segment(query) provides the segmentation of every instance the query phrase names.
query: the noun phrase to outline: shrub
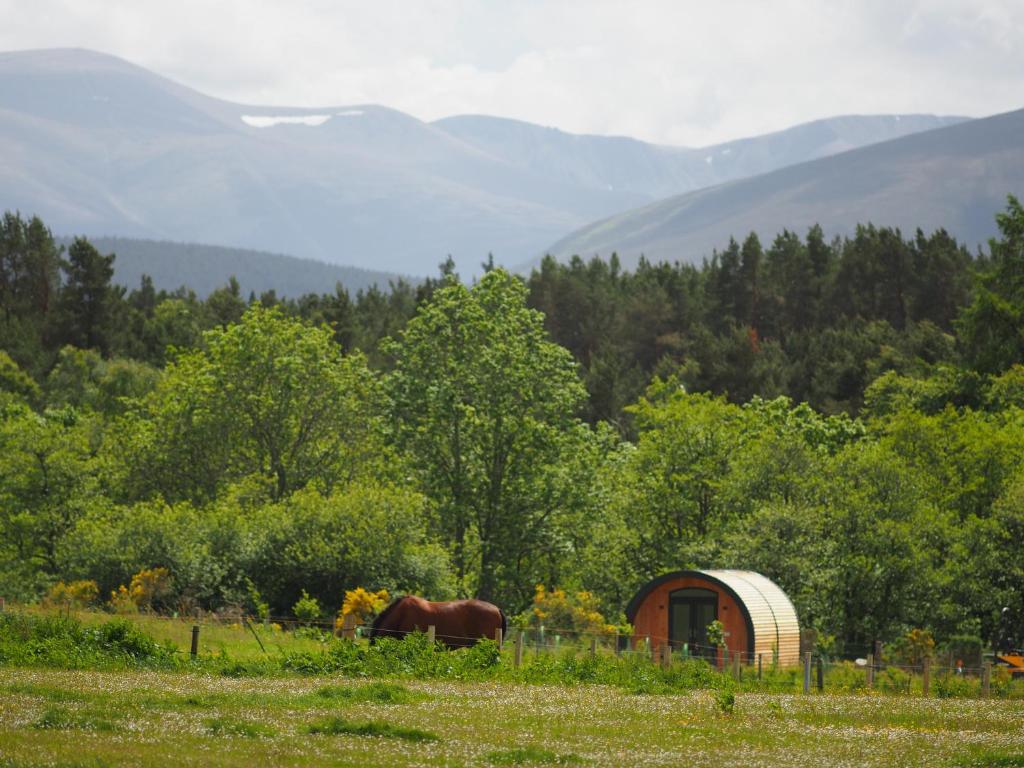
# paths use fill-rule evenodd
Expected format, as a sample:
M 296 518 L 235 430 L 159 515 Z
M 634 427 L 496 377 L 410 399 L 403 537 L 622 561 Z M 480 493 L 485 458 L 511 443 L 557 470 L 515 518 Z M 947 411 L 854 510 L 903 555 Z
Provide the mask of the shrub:
M 335 632 L 339 632 L 343 627 L 345 616 L 352 616 L 356 624 L 366 624 L 370 618 L 380 612 L 389 603 L 389 594 L 386 589 L 382 589 L 377 592 L 370 592 L 358 586 L 355 590 L 346 590 L 342 607 L 335 622 Z
M 589 591 L 580 591 L 571 596 L 561 589 L 557 589 L 547 592 L 543 584 L 537 584 L 535 592 L 533 606 L 528 619 L 528 624 L 534 626 L 545 626 L 581 633 L 614 633 L 617 627 L 609 624 L 598 610 L 599 600 Z
M 128 666 L 142 666 L 164 668 L 173 667 L 176 663 L 173 648 L 158 643 L 130 622 L 122 619 L 112 620 L 96 627 L 85 627 L 78 620 L 59 617 L 40 617 L 11 612 L 0 614 L 0 663 L 9 663 L 27 666 L 52 666 L 75 669 L 90 668 L 122 668 Z
M 882 691 L 896 693 L 909 693 L 911 682 L 911 675 L 904 671 L 895 667 L 888 667 L 879 672 L 876 678 L 876 686 Z
M 132 576 L 129 587 L 122 585 L 112 592 L 110 603 L 117 613 L 129 613 L 138 610 L 148 610 L 159 607 L 163 607 L 172 593 L 172 580 L 169 570 L 163 566 L 150 569 L 143 569 Z
M 730 689 L 721 689 L 716 691 L 715 698 L 718 709 L 724 714 L 729 715 L 733 713 L 735 704 L 735 693 Z
M 714 647 L 720 648 L 725 645 L 725 632 L 723 623 L 719 620 L 715 619 L 707 625 L 706 633 L 708 644 Z
M 59 581 L 48 589 L 44 602 L 48 604 L 62 606 L 69 603 L 74 607 L 86 607 L 92 605 L 99 599 L 99 589 L 97 583 L 92 580 L 78 580 L 67 583 Z
M 896 662 L 902 665 L 908 665 L 917 668 L 921 667 L 925 659 L 930 659 L 934 657 L 935 642 L 929 630 L 913 629 L 900 638 L 890 646 L 891 656 Z
M 308 626 L 321 617 L 321 609 L 318 599 L 311 597 L 303 588 L 301 597 L 292 607 L 293 612 L 299 622 Z
M 859 668 L 852 662 L 846 661 L 830 665 L 825 683 L 826 690 L 839 690 L 851 692 L 864 690 L 867 686 L 866 669 Z
M 977 692 L 978 686 L 969 679 L 961 675 L 949 674 L 937 675 L 933 684 L 934 691 L 939 698 L 960 698 L 972 696 Z

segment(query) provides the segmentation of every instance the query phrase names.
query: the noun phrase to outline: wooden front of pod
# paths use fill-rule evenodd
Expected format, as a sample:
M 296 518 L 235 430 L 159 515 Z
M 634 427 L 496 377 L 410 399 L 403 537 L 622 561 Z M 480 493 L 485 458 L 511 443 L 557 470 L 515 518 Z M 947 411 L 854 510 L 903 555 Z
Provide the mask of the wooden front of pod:
M 740 651 L 745 655 L 752 652 L 751 633 L 742 607 L 723 585 L 698 576 L 683 576 L 665 581 L 654 587 L 640 602 L 631 621 L 634 627 L 634 640 L 636 644 L 646 643 L 646 637 L 655 648 L 659 648 L 666 642 L 670 642 L 674 651 L 685 651 L 694 656 L 719 657 L 720 653 L 712 649 L 706 638 L 706 624 L 715 618 L 722 622 L 726 635 L 726 645 L 731 656 Z
M 722 622 L 725 633 L 725 645 L 731 658 L 739 653 L 744 663 L 755 663 L 759 654 L 767 666 L 775 661 L 784 666 L 799 663 L 799 625 L 792 604 L 779 587 L 762 575 L 749 571 L 720 570 L 716 571 L 680 571 L 664 575 L 650 582 L 639 591 L 625 611 L 634 628 L 634 645 L 638 647 L 649 642 L 657 649 L 669 642 L 674 651 L 721 662 L 722 653 L 707 641 L 706 626 L 715 618 Z

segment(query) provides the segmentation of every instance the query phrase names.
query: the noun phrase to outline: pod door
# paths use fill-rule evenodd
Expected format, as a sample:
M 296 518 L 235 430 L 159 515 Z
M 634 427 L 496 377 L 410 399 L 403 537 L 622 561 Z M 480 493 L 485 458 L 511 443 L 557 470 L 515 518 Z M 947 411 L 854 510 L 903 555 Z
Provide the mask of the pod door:
M 698 656 L 713 661 L 717 655 L 717 649 L 710 647 L 707 637 L 707 626 L 718 617 L 718 595 L 714 591 L 696 588 L 686 588 L 673 591 L 669 595 L 669 639 L 673 649 L 680 650 L 686 645 L 691 656 Z

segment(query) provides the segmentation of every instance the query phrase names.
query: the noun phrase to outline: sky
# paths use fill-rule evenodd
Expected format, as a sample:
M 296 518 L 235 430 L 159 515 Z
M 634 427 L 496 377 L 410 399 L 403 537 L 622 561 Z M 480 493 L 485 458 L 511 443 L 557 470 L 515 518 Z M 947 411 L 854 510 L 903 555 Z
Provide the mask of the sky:
M 629 136 L 663 144 L 701 146 L 776 130 L 837 114 L 918 113 L 982 116 L 1024 107 L 1024 0 L 834 0 L 825 3 L 812 0 L 700 0 L 545 0 L 291 0 L 284 2 L 253 0 L 0 0 L 0 51 L 77 46 L 114 54 L 215 97 L 252 104 L 313 107 L 382 104 L 427 120 L 468 113 L 509 117 L 580 133 Z

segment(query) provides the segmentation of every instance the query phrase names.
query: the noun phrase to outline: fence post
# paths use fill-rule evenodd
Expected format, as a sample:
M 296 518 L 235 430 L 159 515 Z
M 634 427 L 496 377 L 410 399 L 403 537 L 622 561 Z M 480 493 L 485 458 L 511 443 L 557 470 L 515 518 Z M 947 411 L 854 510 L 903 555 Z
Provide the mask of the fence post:
M 874 657 L 875 663 L 880 669 L 882 668 L 883 648 L 883 642 L 877 639 L 874 643 Z
M 647 649 L 651 657 L 652 662 L 656 662 L 657 658 L 656 652 L 656 647 L 651 636 L 647 635 L 646 637 Z
M 824 664 L 823 659 L 820 655 L 817 660 L 817 688 L 819 692 L 824 690 Z
M 982 669 L 981 692 L 983 697 L 990 697 L 990 692 L 991 669 L 992 665 L 991 662 L 984 662 Z
M 757 660 L 757 679 L 760 681 L 762 678 L 762 669 L 763 653 L 758 653 Z
M 806 695 L 810 691 L 811 677 L 812 652 L 805 652 L 803 686 L 803 691 Z
M 590 642 L 590 655 L 592 658 L 596 657 L 597 649 L 597 639 L 596 635 L 592 635 Z
M 435 625 L 429 625 L 427 629 L 427 636 L 428 642 L 432 647 L 434 643 L 436 635 L 436 629 Z
M 197 657 L 198 651 L 199 637 L 200 629 L 199 625 L 193 625 L 192 630 L 190 656 L 193 660 Z
M 341 631 L 341 637 L 344 639 L 354 640 L 355 638 L 356 615 L 353 613 L 349 613 L 344 615 Z
M 524 630 L 520 629 L 516 637 L 515 645 L 514 666 L 517 668 L 521 666 L 524 646 Z
M 867 657 L 866 678 L 866 684 L 869 689 L 874 687 L 874 655 L 869 653 Z
M 662 668 L 667 669 L 671 666 L 671 646 L 667 641 L 665 644 L 661 646 L 661 664 Z
M 928 697 L 930 690 L 930 681 L 931 659 L 927 657 L 923 658 L 922 677 L 922 692 L 923 696 Z
M 741 660 L 741 653 L 737 652 L 733 657 L 733 667 L 732 669 L 733 677 L 736 681 L 740 681 L 742 679 Z
M 729 660 L 729 648 L 724 644 L 721 648 L 721 664 L 720 669 L 724 672 L 728 668 Z
M 503 642 L 503 632 L 501 627 L 496 627 L 494 635 L 494 639 L 499 649 L 501 649 Z

